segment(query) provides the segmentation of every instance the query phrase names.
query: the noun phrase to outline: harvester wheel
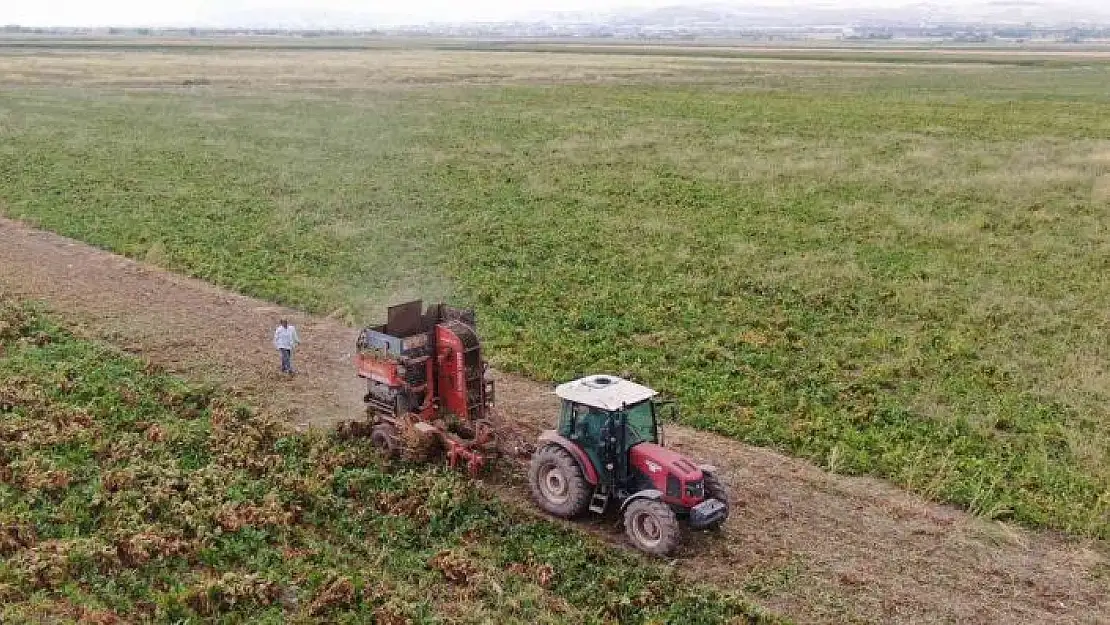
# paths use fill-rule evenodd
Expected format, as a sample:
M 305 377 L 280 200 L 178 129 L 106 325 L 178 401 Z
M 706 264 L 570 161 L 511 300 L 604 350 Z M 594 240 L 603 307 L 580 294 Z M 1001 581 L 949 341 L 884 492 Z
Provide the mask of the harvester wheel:
M 662 501 L 647 499 L 637 499 L 629 504 L 624 513 L 624 524 L 626 533 L 634 546 L 641 550 L 656 556 L 667 556 L 678 546 L 680 538 L 680 528 L 674 513 L 668 505 Z
M 719 529 L 727 519 L 729 514 L 731 505 L 729 492 L 720 479 L 715 473 L 703 470 L 705 494 L 707 498 L 712 498 L 721 501 L 725 506 L 725 517 L 719 522 L 709 527 L 708 529 Z
M 397 459 L 400 454 L 400 441 L 398 440 L 397 431 L 393 425 L 384 423 L 374 426 L 371 435 L 371 443 L 375 447 L 389 459 Z
M 546 445 L 533 455 L 529 470 L 529 482 L 532 494 L 539 507 L 552 515 L 563 518 L 571 518 L 582 515 L 588 509 L 591 491 L 581 468 L 577 462 L 567 451 L 556 445 Z

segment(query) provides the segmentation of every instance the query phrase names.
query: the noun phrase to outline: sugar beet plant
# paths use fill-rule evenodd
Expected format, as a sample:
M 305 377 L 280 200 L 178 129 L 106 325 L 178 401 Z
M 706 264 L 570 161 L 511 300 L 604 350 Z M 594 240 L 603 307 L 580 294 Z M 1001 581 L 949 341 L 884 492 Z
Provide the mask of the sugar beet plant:
M 105 346 L 74 338 L 31 309 L 8 305 L 0 315 L 0 622 L 327 622 L 353 623 L 514 622 L 769 622 L 740 598 L 686 583 L 673 571 L 506 508 L 452 473 L 382 466 L 364 442 L 342 442 L 324 432 L 301 434 L 229 401 L 212 390 L 192 387 Z

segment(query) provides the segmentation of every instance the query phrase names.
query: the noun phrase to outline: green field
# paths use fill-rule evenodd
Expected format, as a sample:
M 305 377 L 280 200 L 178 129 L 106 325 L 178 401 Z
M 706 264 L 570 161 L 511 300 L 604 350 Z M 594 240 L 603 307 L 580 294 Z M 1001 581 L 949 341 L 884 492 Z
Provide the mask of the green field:
M 383 306 L 409 296 L 444 297 L 478 307 L 481 327 L 498 366 L 552 382 L 596 370 L 626 372 L 681 399 L 686 423 L 756 444 L 783 449 L 839 472 L 873 474 L 984 516 L 1110 539 L 1110 375 L 1106 359 L 1110 210 L 1110 64 L 1076 55 L 1061 67 L 988 64 L 814 62 L 630 55 L 420 51 L 16 52 L 0 53 L 0 211 L 35 224 L 257 296 L 358 322 L 381 317 Z
M 449 472 L 388 470 L 365 442 L 341 442 L 320 433 L 303 435 L 235 404 L 212 389 L 190 387 L 106 346 L 76 339 L 31 309 L 0 302 L 0 613 L 3 623 L 217 622 L 222 623 L 451 623 L 776 622 L 738 597 L 688 583 L 673 568 L 661 566 L 503 507 Z

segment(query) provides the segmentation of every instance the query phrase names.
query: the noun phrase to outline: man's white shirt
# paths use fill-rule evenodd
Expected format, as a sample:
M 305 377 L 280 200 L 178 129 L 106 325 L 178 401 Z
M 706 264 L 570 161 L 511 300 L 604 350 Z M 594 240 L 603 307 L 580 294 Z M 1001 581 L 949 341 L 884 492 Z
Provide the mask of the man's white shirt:
M 278 326 L 275 331 L 274 338 L 274 346 L 278 349 L 292 349 L 300 342 L 295 326 L 290 325 L 287 327 Z

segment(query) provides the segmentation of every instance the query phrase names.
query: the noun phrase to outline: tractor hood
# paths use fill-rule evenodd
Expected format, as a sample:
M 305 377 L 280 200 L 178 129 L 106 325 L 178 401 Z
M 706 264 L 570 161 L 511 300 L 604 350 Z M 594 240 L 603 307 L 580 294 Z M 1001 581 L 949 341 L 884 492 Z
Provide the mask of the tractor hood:
M 668 472 L 685 482 L 703 479 L 702 472 L 696 465 L 683 455 L 654 443 L 644 443 L 636 444 L 630 451 L 630 460 L 632 465 L 654 480 L 658 477 L 664 477 Z

